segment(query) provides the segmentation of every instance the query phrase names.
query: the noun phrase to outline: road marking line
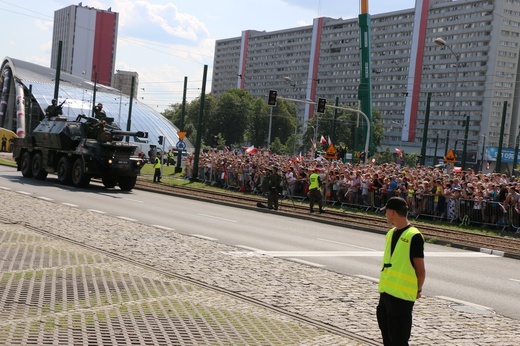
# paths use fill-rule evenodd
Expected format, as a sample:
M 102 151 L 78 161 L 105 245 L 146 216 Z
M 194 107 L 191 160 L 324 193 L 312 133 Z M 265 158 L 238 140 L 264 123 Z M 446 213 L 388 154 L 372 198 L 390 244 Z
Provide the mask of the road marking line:
M 262 252 L 264 251 L 256 248 L 255 248 L 243 245 L 236 245 L 236 247 L 237 247 L 253 251 L 258 252 Z
M 78 205 L 69 203 L 61 203 L 64 205 L 72 207 L 78 207 Z
M 129 198 L 121 198 L 121 199 L 130 201 L 139 203 L 143 203 L 145 202 L 141 200 L 137 200 Z
M 101 214 L 106 214 L 106 212 L 98 210 L 92 209 L 87 209 L 87 211 Z
M 169 231 L 175 231 L 175 229 L 168 227 L 160 225 L 152 225 L 152 227 L 154 227 Z
M 358 246 L 351 244 L 340 242 L 335 241 L 323 238 L 316 238 L 319 240 L 330 243 L 347 246 L 352 247 L 353 247 L 370 251 L 379 251 L 374 249 L 360 246 Z
M 356 277 L 371 281 L 377 283 L 379 282 L 379 279 L 377 278 L 364 275 L 360 275 L 362 274 L 358 275 L 353 275 Z
M 370 257 L 375 256 L 380 257 L 384 256 L 382 251 L 376 253 L 372 251 L 371 252 L 351 251 L 307 251 L 303 250 L 301 251 L 259 251 L 265 254 L 275 257 Z
M 289 260 L 303 264 L 309 265 L 310 266 L 317 267 L 322 268 L 320 267 L 325 267 L 325 265 L 323 265 L 316 263 L 303 260 L 302 260 L 295 258 L 286 258 Z
M 383 251 L 310 251 L 306 250 L 294 251 L 270 251 L 252 248 L 238 245 L 240 247 L 261 253 L 263 254 L 275 257 L 383 257 Z M 468 252 L 429 252 L 424 255 L 427 257 L 449 257 L 447 258 L 456 257 L 464 258 L 468 257 L 470 258 L 477 257 L 488 258 L 499 257 L 483 253 L 473 252 L 466 251 Z
M 426 258 L 427 257 L 475 257 L 488 258 L 492 258 L 501 257 L 496 255 L 487 253 L 477 252 L 465 251 L 467 252 L 429 252 L 425 253 Z
M 31 195 L 31 193 L 30 192 L 20 191 L 15 191 L 17 192 L 24 195 Z
M 520 280 L 511 278 L 509 280 L 517 282 L 520 282 Z
M 219 239 L 215 238 L 214 238 L 198 234 L 191 234 L 191 236 L 192 236 L 203 239 L 212 241 L 216 241 Z
M 444 296 L 436 296 L 436 298 L 438 298 L 454 302 L 460 304 L 470 306 L 481 309 L 494 311 L 493 310 L 493 309 L 489 307 L 484 306 L 458 299 Z
M 130 218 L 123 216 L 115 216 L 118 218 L 124 220 L 135 222 L 138 220 Z
M 225 221 L 236 223 L 239 221 L 223 218 L 222 218 L 210 215 L 204 214 L 198 214 L 199 216 L 203 216 L 216 219 L 220 220 Z
M 4 190 L 11 191 L 11 188 L 1 186 L 0 189 Z
M 37 198 L 43 200 L 50 201 L 54 201 L 54 199 L 48 197 L 42 196 L 34 196 Z

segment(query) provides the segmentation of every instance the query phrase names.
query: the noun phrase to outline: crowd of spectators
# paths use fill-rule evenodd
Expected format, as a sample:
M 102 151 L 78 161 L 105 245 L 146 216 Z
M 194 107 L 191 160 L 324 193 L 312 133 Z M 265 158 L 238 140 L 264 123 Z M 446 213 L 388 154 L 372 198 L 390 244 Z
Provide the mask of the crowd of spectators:
M 460 172 L 449 172 L 443 167 L 431 167 L 419 166 L 411 167 L 392 164 L 372 162 L 367 164 L 337 160 L 332 161 L 310 155 L 297 157 L 271 154 L 261 152 L 251 155 L 242 151 L 220 152 L 209 151 L 200 154 L 199 163 L 198 179 L 225 188 L 236 189 L 243 192 L 262 194 L 262 181 L 269 172 L 268 167 L 277 166 L 282 179 L 284 197 L 306 199 L 309 175 L 317 166 L 323 183 L 322 190 L 325 201 L 329 204 L 337 204 L 343 206 L 364 207 L 377 209 L 385 205 L 387 199 L 393 196 L 403 197 L 408 203 L 411 216 L 429 217 L 475 224 L 508 225 L 513 231 L 520 227 L 520 182 L 504 174 L 475 172 L 470 169 Z M 192 178 L 193 166 L 193 155 L 186 157 L 186 176 Z

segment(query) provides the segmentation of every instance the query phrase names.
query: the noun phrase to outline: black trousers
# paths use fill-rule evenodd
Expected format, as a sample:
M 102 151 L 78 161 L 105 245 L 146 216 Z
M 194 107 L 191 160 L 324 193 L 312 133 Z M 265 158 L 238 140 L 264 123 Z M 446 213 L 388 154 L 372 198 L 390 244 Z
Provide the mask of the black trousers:
M 271 188 L 268 193 L 268 208 L 277 210 L 278 208 L 278 202 L 279 196 L 278 191 L 277 189 L 273 189 Z
M 412 322 L 412 314 L 414 302 L 404 300 L 385 293 L 381 293 L 379 303 L 377 307 L 377 317 L 379 328 L 382 334 L 383 342 L 385 346 L 407 346 L 411 334 Z
M 159 168 L 155 168 L 153 180 L 153 182 L 157 182 L 156 181 L 160 182 L 161 176 L 161 169 Z
M 321 189 L 317 188 L 316 188 L 309 190 L 309 194 L 310 210 L 313 211 L 314 209 L 314 204 L 317 203 L 319 207 L 320 210 L 322 210 L 323 204 L 322 205 L 322 200 Z

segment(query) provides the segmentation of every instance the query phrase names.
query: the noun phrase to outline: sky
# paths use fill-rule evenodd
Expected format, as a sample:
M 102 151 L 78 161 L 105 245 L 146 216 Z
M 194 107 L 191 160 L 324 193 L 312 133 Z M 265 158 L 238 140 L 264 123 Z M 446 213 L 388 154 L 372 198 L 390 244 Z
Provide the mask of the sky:
M 241 36 L 243 30 L 274 31 L 312 24 L 313 18 L 326 17 L 349 19 L 358 17 L 360 10 L 360 0 L 169 0 L 104 0 L 83 0 L 81 5 L 120 13 L 115 70 L 136 71 L 139 75 L 138 99 L 161 112 L 171 104 L 181 103 L 184 78 L 188 77 L 187 102 L 200 96 L 204 66 L 208 65 L 206 92 L 210 92 L 215 40 Z M 80 2 L 50 0 L 0 1 L 1 32 L 0 58 L 10 57 L 50 67 L 50 61 L 54 11 Z M 413 8 L 416 0 L 368 0 L 370 15 Z

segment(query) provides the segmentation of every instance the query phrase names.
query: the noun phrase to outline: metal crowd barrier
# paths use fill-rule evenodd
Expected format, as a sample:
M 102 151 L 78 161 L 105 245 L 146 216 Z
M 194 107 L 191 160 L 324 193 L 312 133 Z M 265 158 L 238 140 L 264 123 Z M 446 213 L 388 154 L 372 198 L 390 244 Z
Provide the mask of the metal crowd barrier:
M 409 216 L 418 218 L 439 220 L 462 225 L 488 226 L 499 229 L 503 232 L 510 231 L 520 234 L 520 205 L 507 206 L 496 201 L 447 197 L 439 195 L 425 194 L 415 194 L 411 196 L 403 196 L 409 205 Z M 393 194 L 383 190 L 370 190 L 368 195 L 362 195 L 360 188 L 358 192 L 349 192 L 335 189 L 330 185 L 323 187 L 322 192 L 325 204 L 337 206 L 344 209 L 353 208 L 362 210 L 379 212 Z M 233 171 L 213 170 L 205 166 L 204 169 L 199 170 L 199 180 L 214 185 L 227 189 L 232 189 L 247 192 L 261 193 L 251 182 L 251 175 L 244 173 L 237 173 Z M 286 184 L 283 187 L 281 198 L 288 198 L 303 201 L 308 199 L 306 189 L 309 184 L 299 181 L 292 194 Z M 186 175 L 190 177 L 191 167 L 186 166 Z

